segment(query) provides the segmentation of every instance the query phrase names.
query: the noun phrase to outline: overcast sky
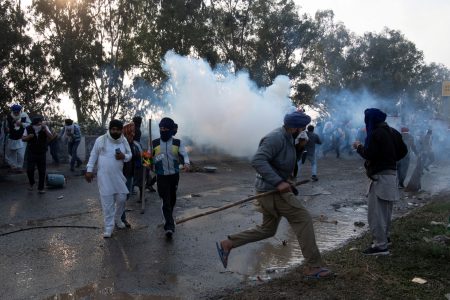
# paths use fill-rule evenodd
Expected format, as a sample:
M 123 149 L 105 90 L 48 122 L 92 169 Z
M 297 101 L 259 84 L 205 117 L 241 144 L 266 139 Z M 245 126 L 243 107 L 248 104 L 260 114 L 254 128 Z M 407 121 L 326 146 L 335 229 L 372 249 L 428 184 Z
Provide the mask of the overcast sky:
M 295 0 L 297 4 L 301 7 L 301 12 L 305 12 L 313 16 L 317 10 L 332 9 L 335 14 L 335 20 L 343 22 L 348 29 L 358 34 L 362 34 L 368 31 L 380 32 L 385 27 L 392 29 L 400 30 L 405 36 L 409 40 L 415 43 L 418 49 L 424 52 L 425 61 L 428 63 L 432 62 L 443 63 L 450 69 L 450 0 L 378 0 L 374 1 L 364 0 Z

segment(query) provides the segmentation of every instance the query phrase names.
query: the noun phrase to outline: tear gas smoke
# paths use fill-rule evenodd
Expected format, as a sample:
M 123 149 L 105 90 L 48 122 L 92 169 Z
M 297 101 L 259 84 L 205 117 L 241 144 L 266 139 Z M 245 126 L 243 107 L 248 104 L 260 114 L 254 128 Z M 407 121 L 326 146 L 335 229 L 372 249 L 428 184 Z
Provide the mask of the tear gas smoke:
M 179 126 L 179 131 L 178 135 L 191 138 L 195 145 L 207 147 L 211 146 L 228 154 L 239 157 L 250 157 L 255 151 L 261 138 L 270 131 L 282 125 L 285 113 L 293 109 L 292 104 L 289 98 L 290 88 L 289 78 L 285 76 L 277 76 L 272 85 L 264 89 L 259 89 L 249 78 L 248 73 L 244 72 L 235 73 L 230 71 L 230 66 L 223 66 L 219 69 L 212 70 L 207 62 L 202 59 L 198 59 L 180 56 L 170 51 L 164 57 L 163 68 L 169 76 L 166 89 L 171 92 L 167 94 L 165 99 L 171 108 L 163 116 L 172 117 Z

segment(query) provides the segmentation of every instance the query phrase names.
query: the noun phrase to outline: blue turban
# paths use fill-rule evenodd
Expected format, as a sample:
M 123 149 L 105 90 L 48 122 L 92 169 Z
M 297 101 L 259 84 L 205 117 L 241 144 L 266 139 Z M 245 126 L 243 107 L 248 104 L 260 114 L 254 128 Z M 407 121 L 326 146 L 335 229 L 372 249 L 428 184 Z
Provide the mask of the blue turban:
M 299 111 L 294 111 L 294 112 L 286 114 L 284 118 L 284 125 L 288 128 L 303 128 L 307 126 L 311 121 L 310 117 L 304 113 Z
M 16 112 L 20 112 L 22 110 L 22 106 L 18 104 L 15 104 L 10 107 L 11 109 L 11 111 Z
M 161 120 L 159 124 L 159 127 L 164 127 L 170 130 L 174 130 L 175 128 L 175 123 L 171 118 L 165 117 L 162 119 Z
M 384 122 L 386 119 L 387 115 L 383 112 L 380 110 L 376 108 L 368 108 L 370 109 L 366 109 L 364 113 L 365 115 L 364 121 L 366 125 L 366 130 L 367 134 L 364 147 L 367 148 L 369 145 L 369 141 L 373 132 L 373 131 L 378 124 Z

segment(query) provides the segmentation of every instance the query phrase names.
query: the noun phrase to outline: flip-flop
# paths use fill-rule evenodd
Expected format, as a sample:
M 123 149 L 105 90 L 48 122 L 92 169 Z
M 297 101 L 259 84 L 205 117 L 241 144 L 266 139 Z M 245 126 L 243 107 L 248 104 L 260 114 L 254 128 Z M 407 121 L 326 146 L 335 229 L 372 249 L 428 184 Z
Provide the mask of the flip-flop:
M 334 277 L 334 273 L 329 270 L 330 269 L 324 268 L 320 268 L 318 271 L 312 274 L 306 275 L 305 276 L 306 279 L 327 279 L 332 278 Z M 320 274 L 327 272 L 328 274 L 323 276 Z
M 216 242 L 216 246 L 219 256 L 224 268 L 227 268 L 228 257 L 230 253 L 229 251 L 225 251 L 219 243 L 220 242 Z

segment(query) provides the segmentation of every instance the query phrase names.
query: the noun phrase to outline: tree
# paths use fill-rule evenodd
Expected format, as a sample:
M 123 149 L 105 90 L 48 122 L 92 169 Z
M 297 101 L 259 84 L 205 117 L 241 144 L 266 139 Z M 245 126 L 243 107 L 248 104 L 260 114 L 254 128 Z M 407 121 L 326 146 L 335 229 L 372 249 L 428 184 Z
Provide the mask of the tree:
M 95 23 L 95 49 L 98 51 L 96 57 L 96 62 L 93 68 L 93 73 L 90 79 L 89 88 L 91 92 L 92 98 L 87 110 L 88 115 L 91 120 L 95 120 L 100 127 L 105 127 L 107 120 L 113 119 L 120 115 L 123 117 L 129 116 L 133 113 L 132 108 L 130 89 L 126 85 L 125 81 L 130 80 L 131 72 L 138 64 L 135 43 L 136 31 L 139 13 L 141 9 L 140 1 L 118 0 L 96 0 L 92 9 L 95 11 L 93 20 Z
M 368 33 L 361 37 L 358 44 L 359 49 L 355 51 L 360 58 L 361 63 L 360 67 L 357 71 L 359 75 L 355 80 L 356 82 L 355 87 L 365 87 L 372 93 L 381 97 L 394 99 L 396 102 L 405 92 L 409 93 L 411 89 L 416 89 L 416 83 L 421 73 L 424 66 L 423 53 L 416 48 L 415 44 L 408 40 L 406 40 L 401 32 L 386 28 L 380 34 Z
M 305 58 L 308 69 L 308 75 L 309 79 L 317 90 L 325 88 L 330 91 L 342 89 L 345 85 L 344 69 L 347 63 L 346 54 L 346 50 L 352 46 L 352 37 L 342 22 L 337 24 L 334 20 L 334 13 L 330 10 L 323 11 L 318 11 L 315 16 L 315 21 L 316 31 L 315 38 L 310 47 L 306 48 Z
M 28 113 L 52 116 L 56 114 L 56 109 L 54 104 L 58 102 L 59 85 L 53 79 L 46 56 L 46 52 L 41 42 L 35 41 L 27 34 L 29 23 L 23 10 L 20 6 L 20 2 L 15 6 L 9 5 L 9 13 L 1 15 L 9 17 L 11 27 L 9 33 L 7 27 L 3 27 L 4 33 L 8 38 L 4 40 L 9 43 L 2 46 L 2 56 L 9 59 L 3 61 L 2 66 L 2 81 L 9 93 L 4 98 L 19 103 L 24 106 Z M 11 38 L 11 32 L 14 32 L 14 38 Z M 10 52 L 6 54 L 8 47 Z
M 6 113 L 10 111 L 7 105 L 12 99 L 12 93 L 9 82 L 7 71 L 10 66 L 10 59 L 14 51 L 19 44 L 22 37 L 19 28 L 21 28 L 25 21 L 21 15 L 18 15 L 15 9 L 10 1 L 8 0 L 0 2 L 0 34 L 2 38 L 0 40 L 0 110 Z
M 93 0 L 74 0 L 70 1 L 48 0 L 35 0 L 33 3 L 34 15 L 34 23 L 36 31 L 41 34 L 47 48 L 51 57 L 50 62 L 52 67 L 59 72 L 63 88 L 68 91 L 71 98 L 75 106 L 78 122 L 83 123 L 92 107 L 89 103 L 93 93 L 89 90 L 89 85 L 94 73 L 94 66 L 101 56 L 101 50 L 96 43 L 92 43 L 95 39 L 95 33 L 93 11 Z
M 293 91 L 294 100 L 298 105 L 301 101 L 308 102 L 311 96 L 311 87 L 307 84 L 303 82 L 305 68 L 302 60 L 302 56 L 308 48 L 315 37 L 315 29 L 310 19 L 306 16 L 300 17 L 297 12 L 294 2 L 289 0 L 277 1 L 256 1 L 253 12 L 255 20 L 255 36 L 254 47 L 255 59 L 251 61 L 249 66 L 251 77 L 261 86 L 266 86 L 271 84 L 277 75 L 286 75 L 291 79 Z

